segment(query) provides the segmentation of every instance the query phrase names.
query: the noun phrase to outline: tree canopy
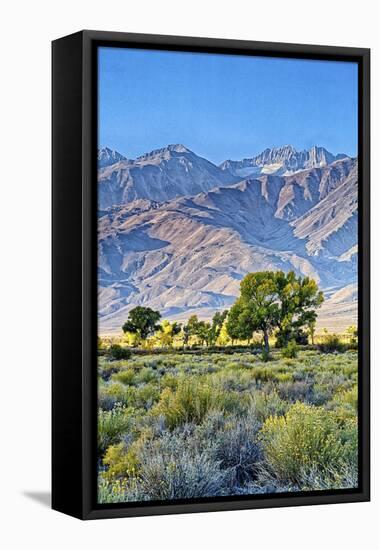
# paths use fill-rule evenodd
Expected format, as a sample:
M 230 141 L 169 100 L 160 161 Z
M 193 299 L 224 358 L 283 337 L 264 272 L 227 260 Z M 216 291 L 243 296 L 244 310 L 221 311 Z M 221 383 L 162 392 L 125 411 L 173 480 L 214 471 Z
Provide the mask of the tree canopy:
M 247 274 L 241 282 L 240 289 L 240 296 L 230 310 L 227 323 L 228 334 L 233 339 L 249 339 L 254 331 L 261 331 L 263 334 L 265 351 L 269 352 L 269 336 L 274 329 L 278 329 L 277 338 L 282 346 L 300 336 L 304 326 L 309 326 L 317 317 L 315 309 L 319 307 L 323 301 L 323 296 L 314 280 L 308 277 L 296 276 L 293 271 L 286 273 L 282 271 L 265 271 Z
M 157 335 L 159 343 L 164 347 L 172 347 L 174 339 L 174 337 L 181 333 L 181 325 L 176 322 L 171 323 L 167 320 L 163 320 L 159 328 Z
M 127 320 L 122 327 L 123 332 L 126 333 L 136 334 L 143 340 L 154 334 L 160 327 L 158 322 L 161 317 L 160 313 L 147 307 L 138 306 L 130 310 Z

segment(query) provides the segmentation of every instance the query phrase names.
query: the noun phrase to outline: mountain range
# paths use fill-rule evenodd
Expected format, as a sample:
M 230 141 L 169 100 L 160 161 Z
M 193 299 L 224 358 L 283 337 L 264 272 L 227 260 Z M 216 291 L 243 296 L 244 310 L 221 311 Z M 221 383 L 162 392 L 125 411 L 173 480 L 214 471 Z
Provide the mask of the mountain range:
M 194 195 L 203 191 L 207 191 L 217 186 L 234 183 L 242 179 L 224 170 L 205 159 L 196 155 L 191 151 L 182 145 L 170 145 L 164 148 L 150 152 L 133 160 L 122 158 L 111 164 L 102 164 L 99 171 L 98 184 L 99 208 L 104 209 L 113 205 L 129 203 L 137 199 L 148 199 L 162 202 L 182 195 Z M 103 149 L 99 151 L 98 156 L 104 157 Z M 113 152 L 114 157 L 120 157 L 119 153 Z
M 159 310 L 164 318 L 183 320 L 193 313 L 204 319 L 210 318 L 216 310 L 230 307 L 238 294 L 240 281 L 250 271 L 282 269 L 313 277 L 325 292 L 326 300 L 319 316 L 319 325 L 337 330 L 353 323 L 356 318 L 357 244 L 357 160 L 344 155 L 333 155 L 321 146 L 298 152 L 291 146 L 268 150 L 254 157 L 240 161 L 226 161 L 218 166 L 197 155 L 182 145 L 170 145 L 132 160 L 106 148 L 98 151 L 99 219 L 99 315 L 100 333 L 118 331 L 132 306 L 145 305 Z M 260 171 L 242 176 L 241 170 L 252 169 Z
M 347 156 L 343 154 L 334 155 L 322 147 L 314 146 L 308 150 L 298 151 L 291 145 L 287 145 L 279 148 L 268 148 L 258 155 L 251 158 L 247 158 L 239 161 L 228 160 L 223 162 L 220 166 L 221 169 L 227 171 L 236 176 L 247 177 L 252 175 L 269 174 L 288 175 L 296 172 L 300 170 L 326 166 Z

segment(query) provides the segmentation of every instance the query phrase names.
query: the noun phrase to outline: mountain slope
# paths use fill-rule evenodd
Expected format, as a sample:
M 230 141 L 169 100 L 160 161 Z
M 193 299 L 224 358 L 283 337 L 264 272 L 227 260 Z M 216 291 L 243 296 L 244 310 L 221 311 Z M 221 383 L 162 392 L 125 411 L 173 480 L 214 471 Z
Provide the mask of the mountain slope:
M 318 313 L 317 325 L 320 330 L 324 328 L 331 332 L 341 332 L 345 331 L 347 327 L 358 324 L 358 294 L 357 283 L 352 283 L 326 296 L 325 301 Z
M 307 249 L 310 255 L 327 255 L 331 257 L 339 257 L 343 261 L 347 259 L 352 261 L 357 254 L 353 250 L 357 243 L 358 182 L 358 163 L 354 161 L 346 178 L 338 187 L 330 192 L 308 212 L 293 222 L 294 234 L 298 237 L 307 241 Z
M 293 269 L 299 274 L 313 276 L 323 288 L 333 287 L 338 289 L 356 281 L 355 249 L 357 234 L 354 196 L 357 184 L 356 160 L 344 159 L 326 167 L 308 170 L 292 176 L 265 176 L 214 189 L 191 196 L 180 197 L 164 202 L 142 199 L 112 208 L 102 213 L 99 222 L 99 309 L 101 330 L 106 331 L 120 327 L 130 308 L 138 304 L 159 309 L 164 317 L 182 319 L 194 312 L 206 319 L 216 310 L 230 306 L 238 294 L 240 281 L 247 272 L 260 270 Z M 338 255 L 333 254 L 331 244 L 338 234 L 342 234 L 350 233 L 351 239 L 339 239 Z M 321 246 L 326 252 L 316 254 L 316 249 Z
M 278 200 L 276 216 L 288 220 L 293 220 L 303 215 L 325 198 L 333 191 L 338 188 L 351 172 L 353 172 L 352 178 L 357 181 L 356 166 L 356 161 L 348 157 L 342 160 L 338 160 L 322 168 L 314 168 L 298 172 L 293 175 L 282 178 L 283 184 Z M 265 176 L 271 178 L 276 176 Z

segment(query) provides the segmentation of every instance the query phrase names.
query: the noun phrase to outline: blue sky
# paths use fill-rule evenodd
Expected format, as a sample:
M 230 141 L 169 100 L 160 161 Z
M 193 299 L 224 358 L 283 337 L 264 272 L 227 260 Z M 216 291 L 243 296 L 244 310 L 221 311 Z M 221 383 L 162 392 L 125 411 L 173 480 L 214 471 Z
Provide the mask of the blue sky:
M 335 153 L 357 154 L 358 98 L 357 73 L 359 67 L 354 63 L 189 53 L 139 50 L 120 48 L 99 48 L 99 146 L 108 146 L 131 158 L 168 144 L 182 143 L 198 154 L 218 164 L 226 159 L 239 159 L 252 156 L 266 148 L 290 144 L 299 149 L 320 145 Z

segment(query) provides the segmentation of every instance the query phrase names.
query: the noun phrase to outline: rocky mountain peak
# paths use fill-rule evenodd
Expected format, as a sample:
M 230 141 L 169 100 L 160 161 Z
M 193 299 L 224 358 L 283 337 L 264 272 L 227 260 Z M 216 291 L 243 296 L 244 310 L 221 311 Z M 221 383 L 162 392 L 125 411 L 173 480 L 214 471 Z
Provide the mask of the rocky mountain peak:
M 242 179 L 232 175 L 228 171 L 224 171 L 209 161 L 197 155 L 181 144 L 170 144 L 165 147 L 151 151 L 139 157 L 133 161 L 122 162 L 102 170 L 99 176 L 99 204 L 102 209 L 140 199 L 156 200 L 160 202 L 184 195 L 193 195 L 219 186 L 233 184 Z
M 297 151 L 293 145 L 285 145 L 280 147 L 267 148 L 259 154 L 250 158 L 246 158 L 240 161 L 227 160 L 220 165 L 220 169 L 228 171 L 235 176 L 247 177 L 251 175 L 270 174 L 285 175 L 289 175 L 302 170 L 313 168 L 323 167 L 331 164 L 335 161 L 343 158 L 347 158 L 347 155 L 343 154 L 334 155 L 323 147 L 317 146 L 312 146 L 309 150 Z
M 98 153 L 97 157 L 98 163 L 98 167 L 101 168 L 114 164 L 122 160 L 128 160 L 124 156 L 117 151 L 112 149 L 108 147 L 105 147 L 98 149 Z
M 172 153 L 184 154 L 188 153 L 192 153 L 188 148 L 181 144 L 171 144 L 159 149 L 153 150 L 140 156 L 135 160 L 138 162 L 153 159 L 167 159 L 172 157 Z

